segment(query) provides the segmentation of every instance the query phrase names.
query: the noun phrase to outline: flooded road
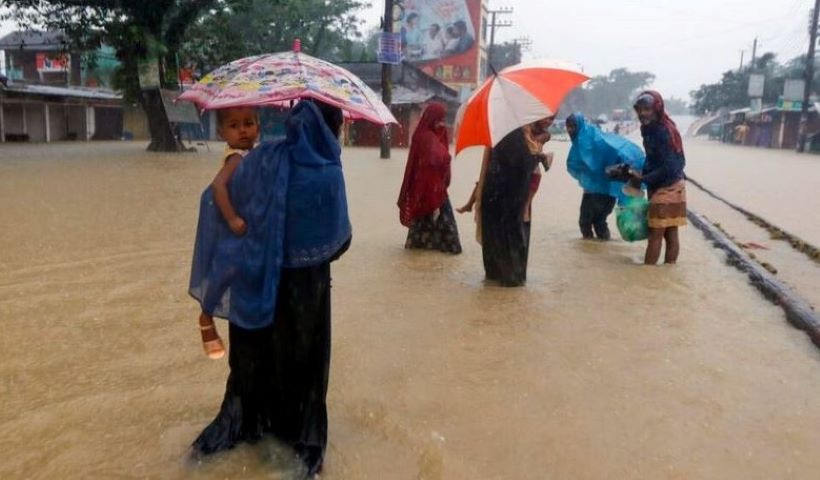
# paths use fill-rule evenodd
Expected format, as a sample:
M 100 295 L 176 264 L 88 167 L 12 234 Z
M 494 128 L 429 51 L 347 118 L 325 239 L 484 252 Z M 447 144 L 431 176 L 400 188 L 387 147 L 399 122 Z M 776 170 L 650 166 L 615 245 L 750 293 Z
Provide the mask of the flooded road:
M 765 301 L 693 228 L 684 229 L 681 263 L 675 268 L 639 266 L 644 244 L 581 242 L 576 224 L 581 193 L 564 171 L 567 144 L 555 143 L 556 165 L 545 177 L 535 202 L 528 287 L 514 290 L 486 287 L 471 218 L 459 217 L 465 253 L 457 257 L 405 251 L 395 203 L 407 151 L 394 151 L 394 161 L 380 161 L 376 150 L 348 148 L 344 155 L 355 240 L 349 253 L 334 265 L 333 355 L 329 396 L 330 440 L 323 479 L 371 479 L 716 478 L 727 479 L 816 478 L 820 460 L 815 451 L 820 439 L 820 354 L 802 333 L 788 326 L 781 311 Z M 186 292 L 199 195 L 218 167 L 218 151 L 184 155 L 148 155 L 135 142 L 0 147 L 0 347 L 4 353 L 0 368 L 0 478 L 144 478 L 159 479 L 288 478 L 286 454 L 270 444 L 239 448 L 193 467 L 183 462 L 187 447 L 218 410 L 227 374 L 226 361 L 208 361 L 201 351 L 196 323 L 197 308 Z M 457 159 L 454 168 L 453 204 L 466 200 L 480 167 L 477 151 Z
M 729 145 L 702 139 L 686 139 L 687 173 L 708 187 L 734 203 L 742 206 L 786 230 L 815 245 L 820 245 L 820 221 L 817 214 L 820 210 L 820 196 L 817 191 L 820 180 L 820 155 L 808 154 L 798 154 L 790 150 L 767 149 Z
M 686 139 L 687 174 L 721 197 L 765 219 L 776 226 L 815 246 L 820 246 L 820 197 L 817 193 L 817 187 L 820 183 L 820 156 L 808 154 L 800 155 L 788 150 L 763 149 L 722 144 L 701 139 Z M 820 264 L 794 248 L 787 241 L 774 239 L 769 231 L 748 220 L 746 216 L 707 194 L 690 183 L 688 191 L 690 204 L 742 244 L 752 247 L 746 250 L 761 263 L 765 263 L 777 272 L 777 277 L 789 285 L 801 296 L 816 308 L 820 307 Z

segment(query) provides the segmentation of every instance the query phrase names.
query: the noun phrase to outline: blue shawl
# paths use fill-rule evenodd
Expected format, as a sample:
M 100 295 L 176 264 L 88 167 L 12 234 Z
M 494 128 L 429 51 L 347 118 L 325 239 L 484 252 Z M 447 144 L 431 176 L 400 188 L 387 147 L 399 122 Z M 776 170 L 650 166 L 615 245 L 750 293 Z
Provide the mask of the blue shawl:
M 202 194 L 189 289 L 189 293 L 200 302 L 203 311 L 228 320 L 237 326 L 248 329 L 262 328 L 273 324 L 280 277 L 282 268 L 298 268 L 316 266 L 329 261 L 351 237 L 343 173 L 340 159 L 341 149 L 338 140 L 327 126 L 318 108 L 310 101 L 298 103 L 286 121 L 287 136 L 283 141 L 261 144 L 246 156 L 235 171 L 229 186 L 230 198 L 239 216 L 245 220 L 248 227 L 244 236 L 237 236 L 230 231 L 213 199 L 212 189 L 208 187 Z
M 628 164 L 637 171 L 641 171 L 645 161 L 645 155 L 639 146 L 619 135 L 603 132 L 595 125 L 588 123 L 581 113 L 571 114 L 577 126 L 576 134 L 572 139 L 572 144 L 567 161 L 567 169 L 571 176 L 577 180 L 585 192 L 592 193 L 606 194 L 623 200 L 622 182 L 613 181 L 607 177 L 605 170 L 608 166 L 624 163 Z

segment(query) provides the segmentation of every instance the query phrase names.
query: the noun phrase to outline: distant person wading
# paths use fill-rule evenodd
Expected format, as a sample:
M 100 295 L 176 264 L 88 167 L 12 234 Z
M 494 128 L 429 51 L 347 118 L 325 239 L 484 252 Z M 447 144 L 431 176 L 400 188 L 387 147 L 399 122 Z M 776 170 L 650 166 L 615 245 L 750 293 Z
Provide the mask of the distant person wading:
M 397 204 L 399 208 L 401 224 L 409 228 L 405 247 L 409 249 L 429 249 L 456 254 L 462 251 L 457 227 L 447 190 L 451 180 L 451 159 L 447 129 L 444 125 L 446 110 L 441 104 L 433 103 L 426 108 L 414 133 L 410 147 L 404 178 Z

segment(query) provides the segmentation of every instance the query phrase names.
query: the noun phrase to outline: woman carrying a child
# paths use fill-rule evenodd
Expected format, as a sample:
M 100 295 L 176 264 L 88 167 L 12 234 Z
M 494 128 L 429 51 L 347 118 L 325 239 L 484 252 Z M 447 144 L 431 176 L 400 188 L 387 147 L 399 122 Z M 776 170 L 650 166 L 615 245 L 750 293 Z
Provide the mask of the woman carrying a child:
M 229 227 L 229 220 L 214 203 L 216 192 L 210 188 L 203 194 L 189 292 L 201 303 L 204 314 L 229 319 L 229 374 L 220 412 L 192 444 L 195 454 L 208 454 L 231 448 L 241 441 L 253 442 L 269 434 L 292 448 L 302 461 L 309 477 L 320 471 L 327 442 L 327 415 L 326 400 L 330 360 L 330 263 L 343 254 L 350 244 L 351 236 L 338 137 L 343 121 L 342 110 L 317 101 L 303 100 L 291 111 L 286 123 L 287 135 L 284 140 L 259 146 L 240 159 L 231 176 L 228 189 L 233 209 L 245 226 L 244 231 Z

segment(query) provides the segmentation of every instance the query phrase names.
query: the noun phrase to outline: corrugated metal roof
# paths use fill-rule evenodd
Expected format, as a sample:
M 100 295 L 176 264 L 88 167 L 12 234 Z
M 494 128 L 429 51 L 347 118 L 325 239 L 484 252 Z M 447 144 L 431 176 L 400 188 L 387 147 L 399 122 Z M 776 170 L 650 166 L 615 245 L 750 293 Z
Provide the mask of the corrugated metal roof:
M 392 104 L 400 105 L 411 104 L 420 104 L 426 102 L 435 97 L 435 93 L 425 89 L 412 90 L 400 85 L 393 86 L 392 95 Z
M 32 30 L 28 31 L 16 31 L 6 35 L 0 39 L 0 49 L 8 50 L 12 49 L 33 50 L 61 50 L 65 49 L 66 45 L 65 37 L 62 32 L 48 32 Z
M 94 88 L 72 87 L 64 87 L 44 85 L 33 85 L 11 84 L 1 90 L 13 92 L 36 95 L 55 96 L 109 100 L 118 100 L 122 99 L 122 95 L 116 92 L 109 90 Z
M 749 112 L 749 116 L 752 117 L 760 116 L 762 114 L 768 113 L 773 111 L 777 111 L 777 107 L 775 106 L 764 107 L 763 109 Z
M 395 66 L 392 70 L 392 78 L 394 86 L 402 84 L 413 86 L 423 79 L 421 83 L 425 83 L 429 88 L 441 90 L 442 96 L 446 97 L 448 95 L 456 98 L 459 92 L 434 77 L 427 74 L 422 70 L 413 64 L 404 61 L 401 65 Z M 381 80 L 382 65 L 375 62 L 343 62 L 336 65 L 346 69 L 358 77 L 366 84 L 372 88 L 376 89 L 380 88 Z

